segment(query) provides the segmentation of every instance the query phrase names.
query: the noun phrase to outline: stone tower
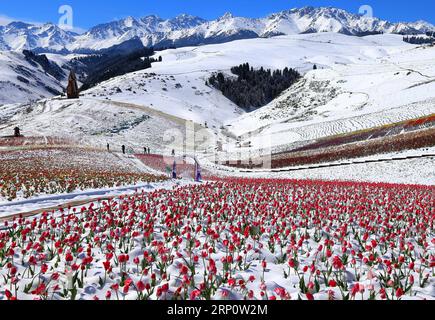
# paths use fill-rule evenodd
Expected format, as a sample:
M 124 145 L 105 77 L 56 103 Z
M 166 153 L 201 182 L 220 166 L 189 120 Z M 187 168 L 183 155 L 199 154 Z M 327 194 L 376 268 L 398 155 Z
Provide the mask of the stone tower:
M 75 74 L 73 70 L 71 70 L 69 76 L 68 80 L 67 93 L 67 98 L 70 99 L 78 99 L 79 97 L 79 91 Z

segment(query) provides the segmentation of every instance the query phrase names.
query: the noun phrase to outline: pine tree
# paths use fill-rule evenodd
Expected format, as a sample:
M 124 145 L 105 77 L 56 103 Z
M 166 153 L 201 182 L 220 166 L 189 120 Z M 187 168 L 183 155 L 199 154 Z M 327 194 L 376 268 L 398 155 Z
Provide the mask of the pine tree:
M 231 72 L 235 75 L 237 75 L 237 79 L 227 78 L 220 72 L 214 75 L 208 79 L 208 83 L 219 90 L 229 99 L 239 106 L 243 108 L 248 112 L 267 104 L 292 85 L 300 78 L 300 74 L 295 70 L 287 67 L 282 70 L 266 70 L 262 67 L 256 70 L 247 63 L 231 68 Z

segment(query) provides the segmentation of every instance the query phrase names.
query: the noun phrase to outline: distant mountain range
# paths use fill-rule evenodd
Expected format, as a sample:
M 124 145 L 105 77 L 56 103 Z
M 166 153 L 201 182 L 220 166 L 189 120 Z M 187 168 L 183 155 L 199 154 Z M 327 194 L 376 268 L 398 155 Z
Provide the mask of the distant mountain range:
M 56 51 L 63 52 L 82 52 L 107 48 L 138 37 L 146 47 L 176 47 L 227 42 L 233 40 L 305 33 L 334 32 L 358 36 L 376 33 L 421 34 L 431 31 L 435 31 L 435 27 L 430 23 L 423 21 L 407 23 L 393 23 L 375 18 L 350 13 L 344 10 L 330 7 L 305 7 L 284 11 L 259 19 L 236 17 L 229 13 L 213 21 L 208 21 L 198 17 L 184 14 L 172 19 L 165 20 L 153 15 L 141 18 L 128 17 L 124 19 L 95 26 L 85 33 L 80 35 L 72 32 L 66 31 L 53 24 L 34 25 L 21 22 L 13 22 L 5 26 L 0 26 L 0 50 L 12 50 L 16 51 L 26 49 L 36 50 L 40 52 Z

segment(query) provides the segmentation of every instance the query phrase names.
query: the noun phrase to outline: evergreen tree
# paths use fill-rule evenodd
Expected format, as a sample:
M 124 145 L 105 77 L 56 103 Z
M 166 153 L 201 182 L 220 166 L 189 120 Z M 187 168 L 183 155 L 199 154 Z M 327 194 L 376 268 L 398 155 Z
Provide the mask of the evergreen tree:
M 428 32 L 427 37 L 415 36 L 408 37 L 410 36 L 403 37 L 403 41 L 412 44 L 420 45 L 425 44 L 432 44 L 435 42 L 435 38 L 429 33 Z
M 282 70 L 266 70 L 262 67 L 256 70 L 247 63 L 231 68 L 231 72 L 237 76 L 237 80 L 232 77 L 226 78 L 222 72 L 217 73 L 208 79 L 208 83 L 219 90 L 229 99 L 242 108 L 249 112 L 267 104 L 273 100 L 292 85 L 300 78 L 300 74 L 295 70 L 287 67 Z

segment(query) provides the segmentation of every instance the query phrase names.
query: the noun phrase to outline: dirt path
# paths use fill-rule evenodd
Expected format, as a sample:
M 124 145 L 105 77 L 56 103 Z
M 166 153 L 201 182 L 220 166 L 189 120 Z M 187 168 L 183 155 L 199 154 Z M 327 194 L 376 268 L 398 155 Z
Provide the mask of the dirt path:
M 137 110 L 148 113 L 146 114 L 157 116 L 182 126 L 184 126 L 188 120 L 172 115 L 166 113 L 152 108 L 141 105 L 130 103 L 113 100 L 106 100 L 92 99 L 99 102 L 109 104 L 115 105 L 115 106 L 132 110 Z M 204 129 L 205 127 L 197 123 L 194 123 L 195 129 L 196 130 Z

